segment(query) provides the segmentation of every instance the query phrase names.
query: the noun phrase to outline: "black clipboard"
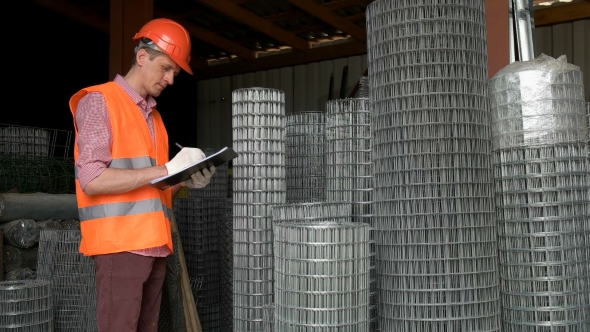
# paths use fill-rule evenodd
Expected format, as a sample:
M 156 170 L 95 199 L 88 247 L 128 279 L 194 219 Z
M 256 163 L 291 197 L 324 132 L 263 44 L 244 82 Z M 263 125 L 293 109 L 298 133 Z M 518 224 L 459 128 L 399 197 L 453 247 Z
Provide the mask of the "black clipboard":
M 173 174 L 168 175 L 151 181 L 151 186 L 161 190 L 164 190 L 172 186 L 190 179 L 192 174 L 212 166 L 216 167 L 236 158 L 238 155 L 232 148 L 224 147 L 224 148 L 202 160 Z

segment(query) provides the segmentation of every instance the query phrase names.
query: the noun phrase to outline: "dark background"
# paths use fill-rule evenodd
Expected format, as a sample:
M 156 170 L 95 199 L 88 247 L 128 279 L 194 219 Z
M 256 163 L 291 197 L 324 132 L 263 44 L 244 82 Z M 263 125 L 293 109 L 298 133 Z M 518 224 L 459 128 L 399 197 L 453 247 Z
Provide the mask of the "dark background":
M 82 88 L 112 80 L 109 76 L 109 35 L 66 18 L 27 1 L 15 1 L 7 4 L 3 26 L 2 49 L 4 67 L 9 74 L 5 76 L 4 91 L 8 93 L 3 96 L 4 107 L 0 114 L 0 123 L 72 131 L 72 141 L 70 145 L 73 146 L 73 120 L 68 104 L 70 97 Z M 157 108 L 161 114 L 168 131 L 171 157 L 179 150 L 174 145 L 175 141 L 186 146 L 197 146 L 196 137 L 196 126 L 197 84 L 193 77 L 182 71 L 176 78 L 174 84 L 166 88 L 157 99 Z M 70 148 L 70 157 L 74 156 Z

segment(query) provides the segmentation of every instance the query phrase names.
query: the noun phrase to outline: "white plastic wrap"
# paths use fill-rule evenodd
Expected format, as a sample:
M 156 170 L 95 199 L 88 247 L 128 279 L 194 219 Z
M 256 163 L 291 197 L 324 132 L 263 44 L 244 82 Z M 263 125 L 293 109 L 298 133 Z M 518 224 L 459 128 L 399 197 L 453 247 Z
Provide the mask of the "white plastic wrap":
M 530 61 L 512 63 L 501 70 L 491 79 L 489 86 L 489 94 L 491 103 L 492 125 L 492 136 L 494 149 L 498 149 L 549 144 L 583 142 L 587 140 L 588 130 L 586 122 L 584 90 L 582 73 L 577 66 L 568 63 L 565 54 L 556 59 L 543 54 Z

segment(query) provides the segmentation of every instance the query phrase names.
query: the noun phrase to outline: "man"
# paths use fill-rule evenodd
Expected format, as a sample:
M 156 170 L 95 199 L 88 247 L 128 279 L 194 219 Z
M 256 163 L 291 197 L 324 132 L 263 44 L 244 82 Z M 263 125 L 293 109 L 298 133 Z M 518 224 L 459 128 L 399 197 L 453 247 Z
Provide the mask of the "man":
M 206 157 L 200 149 L 184 147 L 172 160 L 168 161 L 168 137 L 161 118 L 155 107 L 155 99 L 168 85 L 172 85 L 181 68 L 192 74 L 189 64 L 191 48 L 190 36 L 182 26 L 168 19 L 156 19 L 146 23 L 133 38 L 137 43 L 131 69 L 124 77 L 117 75 L 112 82 L 83 89 L 71 98 L 70 106 L 74 119 L 76 138 L 74 152 L 76 171 L 76 190 L 82 233 L 80 252 L 94 259 L 96 270 L 98 332 L 134 332 L 157 331 L 162 288 L 166 266 L 166 256 L 172 253 L 171 227 L 169 217 L 172 213 L 172 195 L 181 187 L 201 188 L 207 185 L 215 171 L 214 167 L 193 174 L 190 180 L 163 191 L 150 187 L 150 181 L 177 171 Z

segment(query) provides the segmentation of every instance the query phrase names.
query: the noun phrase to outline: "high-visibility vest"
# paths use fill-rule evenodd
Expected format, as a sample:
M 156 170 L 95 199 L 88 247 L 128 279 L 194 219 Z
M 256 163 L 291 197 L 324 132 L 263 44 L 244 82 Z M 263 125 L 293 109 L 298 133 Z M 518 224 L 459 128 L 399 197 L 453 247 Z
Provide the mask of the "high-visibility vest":
M 112 194 L 86 195 L 82 190 L 79 182 L 76 177 L 76 192 L 81 232 L 80 252 L 86 256 L 122 252 L 156 247 L 167 245 L 171 251 L 173 250 L 169 217 L 172 212 L 172 202 L 171 189 L 162 191 L 147 185 L 122 194 Z M 155 147 L 145 119 L 129 95 L 116 82 L 109 82 L 104 84 L 86 88 L 73 95 L 69 104 L 74 117 L 80 99 L 90 92 L 101 92 L 104 97 L 112 129 L 112 160 L 107 168 L 128 169 L 137 169 L 166 164 L 168 160 L 168 137 L 160 115 L 154 108 L 152 114 L 155 138 Z M 76 161 L 79 153 L 77 144 L 74 144 L 74 157 Z M 75 135 L 77 140 L 78 130 L 75 126 Z

